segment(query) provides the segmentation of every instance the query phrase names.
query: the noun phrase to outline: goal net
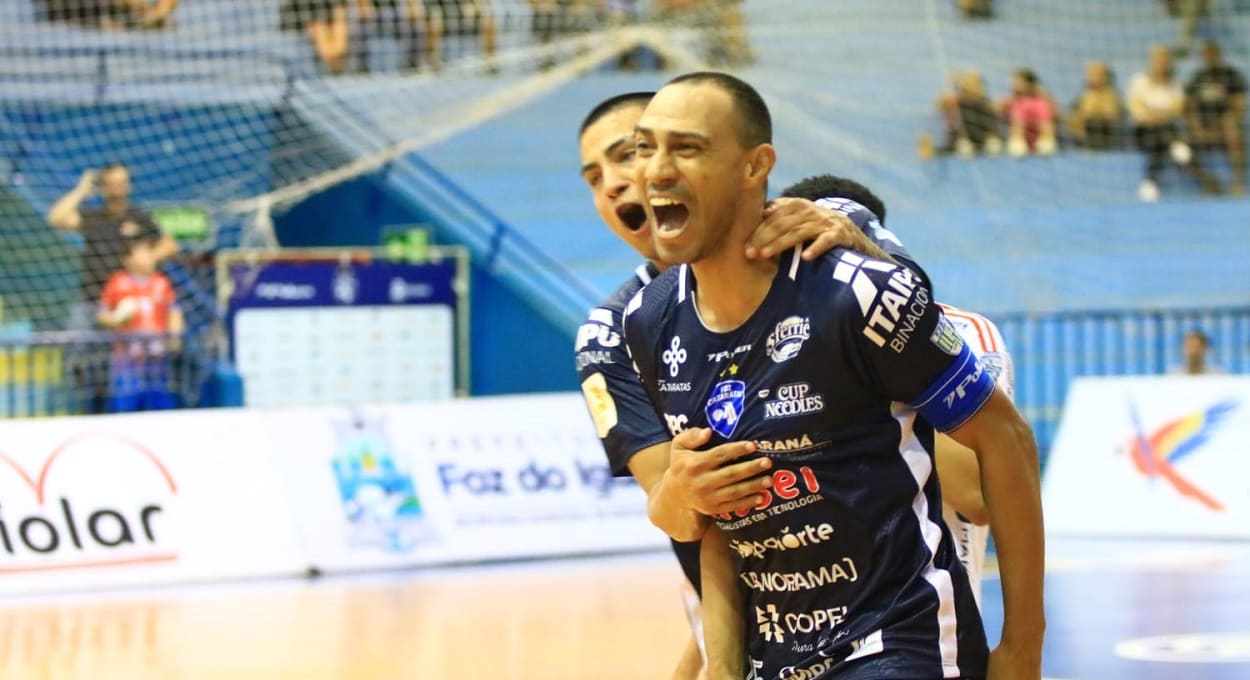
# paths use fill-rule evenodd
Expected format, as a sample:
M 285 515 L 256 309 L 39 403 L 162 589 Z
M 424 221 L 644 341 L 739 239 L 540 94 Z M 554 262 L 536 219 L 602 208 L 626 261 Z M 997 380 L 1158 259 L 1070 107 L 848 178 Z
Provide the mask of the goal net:
M 186 317 L 188 345 L 207 360 L 223 351 L 210 257 L 198 255 L 224 248 L 276 247 L 273 217 L 313 195 L 371 173 L 405 168 L 421 190 L 438 187 L 413 153 L 564 89 L 589 72 L 663 65 L 654 86 L 676 72 L 710 67 L 734 69 L 760 88 L 772 107 L 782 161 L 773 179 L 777 187 L 820 171 L 838 171 L 870 183 L 900 212 L 978 210 L 990 231 L 1016 227 L 1016 213 L 994 222 L 992 210 L 1136 203 L 1145 161 L 1135 148 L 1123 99 L 1133 74 L 1146 69 L 1151 45 L 1164 45 L 1180 83 L 1188 82 L 1200 65 L 1201 41 L 1216 38 L 1230 64 L 1246 67 L 1247 8 L 1242 0 L 1153 2 L 1140 0 L 836 0 L 572 0 L 391 0 L 9 0 L 0 6 L 0 328 L 6 351 L 24 351 L 33 334 L 91 329 L 100 291 L 82 282 L 92 272 L 122 269 L 117 256 L 83 246 L 91 237 L 48 219 L 86 172 L 122 162 L 129 172 L 132 202 L 148 210 L 165 233 L 177 236 L 181 250 L 163 266 Z M 1117 126 L 1105 143 L 1078 138 L 1069 120 L 1093 60 L 1107 65 L 1120 106 Z M 1056 112 L 1053 144 L 1030 127 L 1023 148 L 1012 136 L 1008 98 L 1021 68 L 1035 75 L 1035 94 Z M 81 398 L 84 387 L 49 368 L 18 368 L 15 358 L 0 383 L 60 380 Z M 1197 194 L 1193 179 L 1172 169 L 1157 187 L 1163 196 Z M 974 121 L 956 93 L 982 97 L 994 120 Z M 101 207 L 100 193 L 89 183 L 71 202 L 83 212 Z M 1233 178 L 1221 154 L 1201 155 L 1225 188 Z M 913 240 L 940 260 L 944 252 L 938 235 L 920 234 Z M 79 335 L 105 356 L 112 340 Z M 485 244 L 498 232 L 484 222 L 478 235 Z M 1076 247 L 1097 248 L 1089 234 Z M 563 129 L 558 154 L 569 153 Z M 572 169 L 572 158 L 550 162 Z

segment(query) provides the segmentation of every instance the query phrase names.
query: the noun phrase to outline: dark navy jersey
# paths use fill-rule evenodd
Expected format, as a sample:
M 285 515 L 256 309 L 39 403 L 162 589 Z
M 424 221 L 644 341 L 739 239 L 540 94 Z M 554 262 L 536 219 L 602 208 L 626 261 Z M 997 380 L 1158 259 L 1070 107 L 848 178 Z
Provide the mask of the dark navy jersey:
M 643 449 L 669 440 L 671 435 L 649 399 L 635 371 L 622 338 L 622 317 L 625 306 L 633 296 L 657 274 L 655 266 L 648 264 L 638 267 L 633 278 L 626 282 L 609 298 L 593 310 L 578 331 L 575 344 L 576 360 L 582 391 L 614 475 L 628 476 L 628 459 Z
M 632 367 L 632 362 L 621 339 L 621 317 L 625 306 L 634 295 L 658 274 L 653 264 L 639 266 L 633 276 L 607 299 L 592 311 L 578 332 L 576 340 L 576 363 L 583 392 L 613 473 L 619 476 L 629 475 L 628 460 L 642 449 L 667 440 L 674 434 L 656 412 Z M 928 286 L 927 278 L 896 235 L 883 227 L 872 212 L 859 203 L 845 199 L 821 199 L 815 204 L 846 215 L 866 235 L 892 257 L 919 274 Z M 658 389 L 679 387 L 663 383 Z
M 793 251 L 780 259 L 777 276 L 759 309 L 738 329 L 722 334 L 704 328 L 694 303 L 696 282 L 686 265 L 662 274 L 628 303 L 624 334 L 641 377 L 672 428 L 709 427 L 715 432 L 708 447 L 739 440 L 757 441 L 758 454 L 774 459 L 772 487 L 757 506 L 740 514 L 714 518 L 729 541 L 744 597 L 748 651 L 755 677 L 786 680 L 828 678 L 930 678 L 984 675 L 987 653 L 986 640 L 974 598 L 943 520 L 933 460 L 933 429 L 954 430 L 979 410 L 994 389 L 992 380 L 911 270 L 840 249 L 806 264 Z

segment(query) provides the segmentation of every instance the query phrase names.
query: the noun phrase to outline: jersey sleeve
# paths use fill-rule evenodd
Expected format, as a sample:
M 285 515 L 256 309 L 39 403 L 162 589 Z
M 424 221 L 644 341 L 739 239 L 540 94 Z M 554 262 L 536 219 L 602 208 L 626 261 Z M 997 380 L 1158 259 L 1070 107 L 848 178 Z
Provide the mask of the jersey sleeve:
M 953 326 L 945 320 L 940 309 L 918 276 L 905 267 L 870 259 L 844 250 L 835 267 L 833 278 L 847 285 L 843 295 L 837 296 L 836 303 L 847 307 L 834 317 L 845 325 L 842 330 L 855 360 L 861 364 L 858 371 L 871 386 L 892 400 L 903 402 L 914 408 L 939 431 L 949 431 L 957 428 L 980 410 L 995 388 L 993 380 Z
M 670 435 L 648 397 L 647 391 L 635 370 L 624 341 L 621 315 L 612 309 L 601 307 L 593 310 L 578 331 L 576 343 L 576 362 L 582 392 L 614 475 L 625 476 L 629 474 L 628 461 L 639 450 L 670 440 Z

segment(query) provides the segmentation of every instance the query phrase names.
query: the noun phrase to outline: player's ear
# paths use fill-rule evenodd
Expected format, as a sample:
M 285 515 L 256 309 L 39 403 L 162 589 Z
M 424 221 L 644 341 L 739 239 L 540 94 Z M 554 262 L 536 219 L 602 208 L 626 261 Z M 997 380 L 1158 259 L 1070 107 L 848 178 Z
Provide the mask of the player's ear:
M 774 147 L 770 144 L 765 143 L 757 146 L 749 152 L 748 161 L 745 166 L 744 175 L 744 182 L 749 186 L 764 185 L 776 162 L 776 155 Z

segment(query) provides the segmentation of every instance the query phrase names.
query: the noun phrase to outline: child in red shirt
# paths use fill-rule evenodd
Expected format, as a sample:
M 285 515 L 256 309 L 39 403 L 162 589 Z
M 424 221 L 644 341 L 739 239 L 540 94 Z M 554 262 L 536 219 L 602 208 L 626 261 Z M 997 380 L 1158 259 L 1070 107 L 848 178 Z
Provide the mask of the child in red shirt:
M 177 404 L 170 387 L 168 354 L 179 350 L 184 324 L 183 316 L 177 306 L 173 287 L 168 278 L 156 270 L 155 243 L 149 239 L 135 239 L 128 243 L 128 249 L 122 260 L 123 269 L 112 274 L 103 290 L 97 320 L 103 327 L 128 334 L 128 338 L 115 344 L 110 363 L 110 384 L 109 411 L 115 412 L 170 409 Z

